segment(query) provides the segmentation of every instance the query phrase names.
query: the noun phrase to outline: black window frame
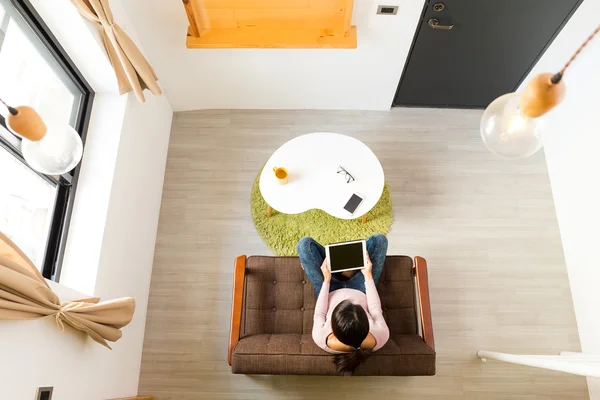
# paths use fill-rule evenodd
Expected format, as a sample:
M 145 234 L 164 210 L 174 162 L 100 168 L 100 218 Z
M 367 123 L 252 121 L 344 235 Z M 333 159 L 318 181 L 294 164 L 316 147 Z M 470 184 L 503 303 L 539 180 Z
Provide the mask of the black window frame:
M 78 179 L 80 174 L 81 163 L 71 171 L 62 175 L 56 179 L 40 173 L 30 168 L 24 159 L 19 149 L 0 135 L 0 146 L 5 149 L 43 179 L 56 186 L 57 190 L 54 209 L 52 215 L 46 246 L 46 250 L 41 274 L 47 279 L 58 281 L 61 270 Z M 61 74 L 67 76 L 81 93 L 81 97 L 74 118 L 74 128 L 80 136 L 85 147 L 85 143 L 92 110 L 94 91 L 32 5 L 28 0 L 10 0 L 11 4 L 32 32 L 23 32 L 29 37 L 33 34 L 39 40 L 62 70 Z M 0 125 L 8 131 L 4 117 L 0 115 Z

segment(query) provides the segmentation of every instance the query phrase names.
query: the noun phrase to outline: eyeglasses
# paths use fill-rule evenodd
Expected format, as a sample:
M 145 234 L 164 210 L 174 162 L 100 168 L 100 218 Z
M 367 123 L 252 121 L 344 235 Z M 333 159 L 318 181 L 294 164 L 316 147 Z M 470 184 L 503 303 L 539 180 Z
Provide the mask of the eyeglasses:
M 341 166 L 339 166 L 337 172 L 338 174 L 343 173 L 345 174 L 345 178 L 348 184 L 356 180 L 355 179 L 346 169 L 345 169 Z

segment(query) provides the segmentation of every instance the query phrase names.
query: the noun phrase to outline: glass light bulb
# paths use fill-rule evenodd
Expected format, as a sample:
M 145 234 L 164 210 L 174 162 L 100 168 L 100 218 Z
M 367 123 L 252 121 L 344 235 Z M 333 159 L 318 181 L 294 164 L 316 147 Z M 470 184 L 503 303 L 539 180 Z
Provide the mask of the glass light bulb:
M 61 175 L 71 170 L 80 162 L 83 152 L 83 147 L 81 139 L 77 132 L 70 125 L 49 125 L 45 136 L 40 141 L 31 141 L 25 138 L 22 141 L 22 152 L 25 159 L 32 168 L 42 173 L 49 175 Z
M 520 93 L 510 93 L 502 96 L 493 101 L 486 109 L 482 117 L 480 126 L 481 134 L 483 141 L 489 150 L 497 155 L 509 158 L 522 158 L 530 156 L 537 152 L 542 146 L 541 132 L 543 125 L 542 121 L 538 118 L 531 118 L 521 113 L 519 107 Z

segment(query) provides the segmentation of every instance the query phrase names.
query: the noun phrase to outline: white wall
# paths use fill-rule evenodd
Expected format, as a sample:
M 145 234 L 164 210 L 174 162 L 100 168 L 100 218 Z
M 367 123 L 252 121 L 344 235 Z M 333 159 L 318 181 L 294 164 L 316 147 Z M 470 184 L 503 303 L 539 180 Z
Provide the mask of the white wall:
M 83 293 L 94 294 L 103 242 L 104 232 L 115 171 L 116 161 L 119 148 L 127 101 L 127 96 L 120 97 L 110 93 L 102 93 L 95 96 L 93 109 L 87 136 L 72 216 L 86 216 L 71 219 L 67 241 L 67 249 L 63 262 L 60 277 L 61 284 Z
M 137 395 L 149 288 L 172 114 L 172 109 L 166 96 L 154 97 L 148 94 L 146 104 L 139 104 L 134 95 L 118 96 L 114 91 L 116 87 L 110 64 L 99 45 L 98 32 L 90 24 L 82 23 L 78 14 L 72 12 L 69 0 L 32 0 L 35 6 L 97 93 L 92 114 L 74 206 L 60 285 L 54 285 L 54 289 L 61 299 L 66 300 L 92 295 L 107 299 L 129 296 L 136 299 L 136 310 L 132 322 L 123 329 L 123 338 L 113 345 L 110 351 L 70 328 L 61 334 L 52 319 L 32 321 L 0 321 L 0 400 L 33 400 L 38 386 L 53 386 L 55 400 L 100 400 Z M 129 25 L 125 15 L 117 4 L 115 14 L 133 38 L 137 34 Z M 82 56 L 82 49 L 86 49 L 88 57 Z
M 75 226 L 87 226 L 88 230 L 76 229 L 71 232 L 66 257 L 77 257 L 77 267 L 91 275 L 95 273 L 95 284 L 92 291 L 83 293 L 107 299 L 128 296 L 136 298 L 136 311 L 132 322 L 123 329 L 123 338 L 112 346 L 112 352 L 70 328 L 60 333 L 52 319 L 22 322 L 0 321 L 0 399 L 14 400 L 33 399 L 38 386 L 54 386 L 56 400 L 100 400 L 137 395 L 148 296 L 172 113 L 166 97 L 149 97 L 146 104 L 139 104 L 132 94 L 126 97 L 123 124 L 119 128 L 120 138 L 109 198 L 100 238 L 95 234 L 97 226 L 86 224 L 90 216 L 83 208 L 73 214 Z M 92 204 L 101 204 L 106 193 L 92 185 L 84 185 L 78 192 L 75 200 L 88 202 L 94 193 L 102 199 Z M 62 300 L 80 298 L 84 294 L 74 293 L 67 288 L 62 284 L 54 287 Z M 99 247 L 99 253 L 89 252 L 87 261 L 84 253 L 90 248 L 85 242 L 91 242 L 94 248 Z M 112 131 L 90 131 L 91 135 L 108 136 Z M 110 166 L 110 159 L 98 166 Z M 92 147 L 88 147 L 88 156 L 94 154 Z M 85 278 L 86 285 L 91 281 Z
M 128 326 L 120 348 L 122 352 L 115 357 L 117 361 L 104 371 L 106 381 L 112 384 L 102 386 L 102 395 L 97 398 L 111 398 L 137 394 L 150 283 L 158 224 L 172 115 L 172 110 L 166 98 L 148 96 L 145 104 L 140 104 L 134 95 L 129 95 L 123 126 L 123 133 L 116 165 L 102 249 L 94 295 L 107 299 L 128 295 L 136 299 L 136 312 L 133 320 Z
M 154 66 L 175 111 L 199 109 L 330 109 L 389 110 L 403 69 L 423 6 L 424 0 L 355 0 L 353 21 L 358 30 L 358 49 L 186 49 L 185 40 L 188 23 L 181 1 L 147 0 L 120 0 L 126 10 L 150 61 Z M 399 5 L 398 16 L 376 15 L 377 4 Z
M 600 305 L 600 255 L 598 242 L 600 237 L 600 106 L 598 95 L 600 91 L 600 37 L 597 37 L 579 57 L 563 77 L 567 87 L 567 94 L 564 102 L 547 116 L 547 127 L 544 137 L 544 147 L 568 272 L 582 348 L 585 353 L 600 354 L 600 319 L 598 309 Z M 532 75 L 541 72 L 555 72 L 561 69 L 570 56 L 597 26 L 600 13 L 600 0 L 585 0 L 578 10 L 537 65 Z M 592 399 L 600 399 L 600 382 L 591 378 L 588 382 Z

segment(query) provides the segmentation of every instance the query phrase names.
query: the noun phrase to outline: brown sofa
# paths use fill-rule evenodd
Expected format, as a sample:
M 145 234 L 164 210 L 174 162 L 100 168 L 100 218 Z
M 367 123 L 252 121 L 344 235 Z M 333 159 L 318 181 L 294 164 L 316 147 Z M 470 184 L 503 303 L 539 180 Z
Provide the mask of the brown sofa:
M 228 359 L 233 373 L 244 374 L 337 375 L 332 356 L 315 345 L 311 336 L 316 298 L 314 290 L 303 271 L 297 257 L 239 256 L 235 262 L 232 309 Z M 435 375 L 436 356 L 430 309 L 426 260 L 417 256 L 414 261 L 408 256 L 387 256 L 383 274 L 378 285 L 384 316 L 390 330 L 390 338 L 386 345 L 355 370 L 354 375 L 400 376 L 425 375 Z

